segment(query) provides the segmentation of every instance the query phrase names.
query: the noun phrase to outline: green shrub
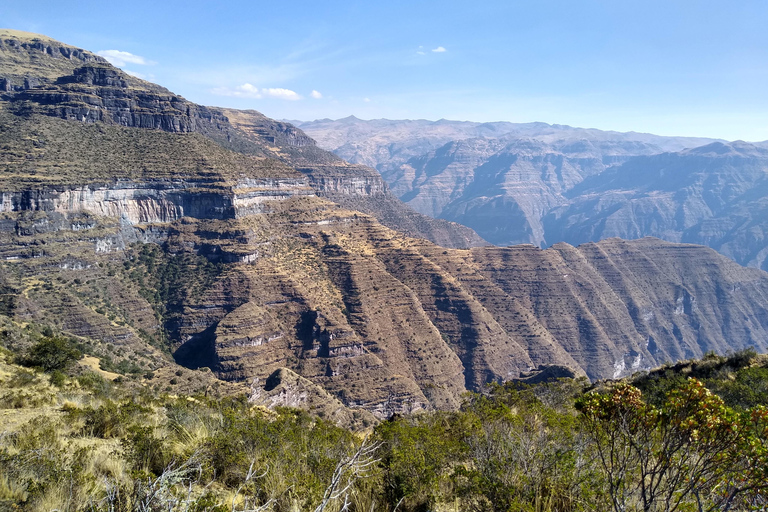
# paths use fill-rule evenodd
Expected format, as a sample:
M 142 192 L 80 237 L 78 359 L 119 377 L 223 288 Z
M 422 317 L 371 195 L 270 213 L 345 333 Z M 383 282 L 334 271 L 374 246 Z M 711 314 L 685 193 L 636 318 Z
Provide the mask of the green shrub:
M 61 371 L 65 370 L 82 356 L 82 353 L 78 350 L 73 342 L 67 338 L 56 336 L 50 337 L 46 336 L 30 348 L 26 355 L 21 362 L 24 366 L 39 368 L 46 372 Z
M 85 372 L 78 376 L 77 379 L 78 383 L 85 388 L 91 390 L 97 397 L 107 397 L 111 396 L 113 387 L 111 382 L 94 372 Z
M 752 346 L 748 348 L 744 349 L 728 355 L 727 362 L 729 365 L 736 369 L 744 368 L 748 366 L 756 359 L 758 355 L 756 351 Z
M 102 438 L 109 438 L 122 436 L 127 432 L 151 410 L 132 401 L 119 404 L 111 400 L 107 400 L 102 405 L 97 408 L 87 408 L 78 414 L 84 418 L 84 431 L 90 435 Z
M 121 443 L 127 458 L 136 472 L 140 474 L 144 472 L 148 472 L 154 475 L 160 475 L 170 464 L 174 460 L 170 448 L 164 443 L 162 439 L 155 436 L 153 428 L 148 426 L 140 426 L 134 425 L 129 430 L 127 437 L 123 439 Z
M 66 376 L 61 370 L 55 370 L 50 373 L 50 383 L 55 386 L 62 387 L 66 381 Z
M 189 512 L 231 512 L 231 507 L 221 502 L 217 496 L 209 491 L 194 501 L 189 508 Z

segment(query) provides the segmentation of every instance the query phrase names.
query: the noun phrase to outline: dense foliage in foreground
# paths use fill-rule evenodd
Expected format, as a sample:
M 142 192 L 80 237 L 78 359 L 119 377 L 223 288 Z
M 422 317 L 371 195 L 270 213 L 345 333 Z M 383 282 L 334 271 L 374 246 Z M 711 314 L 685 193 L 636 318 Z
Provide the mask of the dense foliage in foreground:
M 768 371 L 766 360 L 748 351 L 726 358 L 710 355 L 703 360 L 669 367 L 623 382 L 609 382 L 589 387 L 586 382 L 568 380 L 528 387 L 510 384 L 492 386 L 483 394 L 469 394 L 458 411 L 395 416 L 369 432 L 351 432 L 297 410 L 268 410 L 236 397 L 158 396 L 142 387 L 111 383 L 92 373 L 63 375 L 64 362 L 52 360 L 43 346 L 16 360 L 39 368 L 32 370 L 10 363 L 10 353 L 0 356 L 0 510 L 181 511 L 307 510 L 402 511 L 452 510 L 501 511 L 642 510 L 646 511 L 765 510 L 768 498 Z

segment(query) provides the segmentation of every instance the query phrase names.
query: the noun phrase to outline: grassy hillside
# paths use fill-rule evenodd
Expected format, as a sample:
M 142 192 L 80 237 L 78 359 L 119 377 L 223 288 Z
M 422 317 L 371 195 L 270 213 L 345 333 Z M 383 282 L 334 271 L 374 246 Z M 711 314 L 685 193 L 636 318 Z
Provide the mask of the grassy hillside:
M 79 185 L 110 182 L 120 179 L 129 179 L 138 181 L 169 178 L 202 180 L 217 184 L 234 181 L 242 175 L 252 178 L 301 177 L 300 173 L 274 159 L 237 153 L 225 149 L 206 137 L 195 133 L 177 134 L 153 130 L 141 130 L 101 124 L 84 124 L 41 115 L 19 116 L 3 111 L 0 106 L 0 188 L 5 191 L 24 190 L 45 185 Z
M 188 394 L 155 393 L 145 383 L 112 381 L 79 365 L 76 354 L 42 370 L 39 344 L 15 354 L 3 350 L 0 359 L 0 510 L 166 510 L 170 511 L 319 510 L 391 511 L 452 510 L 505 511 L 668 510 L 760 510 L 768 496 L 768 358 L 746 351 L 722 359 L 714 356 L 656 370 L 624 381 L 609 381 L 588 387 L 586 381 L 565 379 L 531 386 L 510 383 L 488 387 L 483 394 L 467 394 L 460 410 L 391 417 L 372 430 L 351 432 L 297 410 L 251 406 L 243 396 L 215 396 L 211 391 Z M 752 395 L 732 392 L 748 382 Z M 654 488 L 639 485 L 651 480 L 659 484 Z
M 230 510 L 231 502 L 240 511 L 248 503 L 270 501 L 284 509 L 307 509 L 321 498 L 338 459 L 354 447 L 357 435 L 297 411 L 273 411 L 249 405 L 242 397 L 224 397 L 210 391 L 184 396 L 156 392 L 147 383 L 112 382 L 95 372 L 82 369 L 44 373 L 9 363 L 10 355 L 4 351 L 0 359 L 0 510 L 138 510 L 142 505 L 154 511 L 156 507 L 186 510 L 185 499 L 197 510 Z M 257 470 L 261 478 L 245 478 L 250 469 Z

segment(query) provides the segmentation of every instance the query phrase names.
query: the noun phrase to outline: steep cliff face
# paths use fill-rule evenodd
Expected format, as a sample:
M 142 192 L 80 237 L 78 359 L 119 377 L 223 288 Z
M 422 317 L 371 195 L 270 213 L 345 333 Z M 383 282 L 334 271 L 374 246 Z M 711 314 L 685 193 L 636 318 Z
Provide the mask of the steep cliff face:
M 200 132 L 210 127 L 225 126 L 228 120 L 213 110 L 198 106 L 171 93 L 155 87 L 144 88 L 144 83 L 135 80 L 131 81 L 122 73 L 108 65 L 87 65 L 75 69 L 72 75 L 60 77 L 52 84 L 7 93 L 4 98 L 14 103 L 13 107 L 22 112 L 38 112 L 62 118 L 86 122 L 100 122 L 147 129 L 157 129 L 170 132 Z
M 0 320 L 3 343 L 13 343 L 12 332 L 44 325 L 107 347 L 103 354 L 140 369 L 165 369 L 171 363 L 160 349 L 171 351 L 176 362 L 190 368 L 209 367 L 219 379 L 245 384 L 255 401 L 296 404 L 340 418 L 386 417 L 397 411 L 457 407 L 465 390 L 525 375 L 538 368 L 568 367 L 562 372 L 594 378 L 618 376 L 668 360 L 753 346 L 768 350 L 768 274 L 744 268 L 706 248 L 645 239 L 633 242 L 610 240 L 576 248 L 562 243 L 544 251 L 531 246 L 450 249 L 389 229 L 366 210 L 456 243 L 462 235 L 403 210 L 371 169 L 343 162 L 311 145 L 298 130 L 252 112 L 215 114 L 229 119 L 230 147 L 217 142 L 222 132 L 181 132 L 61 118 L 44 111 L 19 113 L 18 105 L 32 100 L 0 101 Z M 110 77 L 102 87 L 123 87 Z
M 64 44 L 42 35 L 7 29 L 0 29 L 0 63 L 2 67 L 2 73 L 0 77 L 0 91 L 6 92 L 27 90 L 46 83 L 51 83 L 61 76 L 70 75 L 77 68 L 85 65 L 102 64 L 108 64 L 106 60 L 90 52 Z
M 486 243 L 475 233 L 465 227 L 424 217 L 414 221 L 418 214 L 393 197 L 377 172 L 362 166 L 352 166 L 316 146 L 313 140 L 292 125 L 270 119 L 257 112 L 205 107 L 190 102 L 157 85 L 135 78 L 111 66 L 101 57 L 34 34 L 0 31 L 0 70 L 4 93 L 0 93 L 5 111 L 22 116 L 40 114 L 68 120 L 178 133 L 201 134 L 224 148 L 246 155 L 277 160 L 302 171 L 318 193 L 343 204 L 348 203 L 380 217 L 391 227 L 455 247 L 477 246 Z
M 768 227 L 766 214 L 768 206 L 768 150 L 742 141 L 727 144 L 717 143 L 681 152 L 634 159 L 586 181 L 570 191 L 568 204 L 554 210 L 544 219 L 549 240 L 564 240 L 577 243 L 611 237 L 635 238 L 650 235 L 670 240 L 707 245 L 745 265 L 768 269 Z
M 454 221 L 475 229 L 485 239 L 497 245 L 526 242 L 544 247 L 562 241 L 577 244 L 614 237 L 631 238 L 654 236 L 670 241 L 705 244 L 743 264 L 768 270 L 768 232 L 765 225 L 767 188 L 764 182 L 768 163 L 764 145 L 704 139 L 654 136 L 649 134 L 605 132 L 538 123 L 524 125 L 413 121 L 363 120 L 349 118 L 336 121 L 324 120 L 299 124 L 323 146 L 348 159 L 376 166 L 397 196 L 422 213 Z
M 118 219 L 87 214 L 30 211 L 4 212 L 0 252 L 3 287 L 18 290 L 18 299 L 8 313 L 18 321 L 49 321 L 76 335 L 106 339 L 139 353 L 145 335 L 168 339 L 178 362 L 190 367 L 209 366 L 220 378 L 234 382 L 263 382 L 284 367 L 320 387 L 347 407 L 362 408 L 381 418 L 397 411 L 456 407 L 464 389 L 480 390 L 485 383 L 516 378 L 540 366 L 558 365 L 594 379 L 622 375 L 667 361 L 753 346 L 768 350 L 768 276 L 760 270 L 744 268 L 706 248 L 647 239 L 630 242 L 611 240 L 575 248 L 563 243 L 544 251 L 530 246 L 450 250 L 392 232 L 368 216 L 309 195 L 270 199 L 259 214 L 221 220 L 184 217 L 171 223 L 128 226 Z M 68 287 L 75 275 L 82 284 Z
M 178 180 L 157 180 L 137 182 L 118 182 L 110 186 L 94 186 L 70 188 L 50 188 L 17 192 L 5 192 L 0 195 L 0 213 L 27 210 L 54 212 L 66 215 L 88 212 L 98 216 L 115 217 L 134 225 L 156 223 L 168 223 L 186 216 L 202 219 L 230 219 L 259 213 L 263 210 L 265 202 L 296 196 L 314 196 L 314 191 L 304 179 L 244 179 L 229 190 L 213 191 L 207 188 L 210 183 Z
M 11 108 L 23 113 L 36 112 L 58 117 L 86 122 L 99 122 L 175 132 L 199 132 L 209 125 L 224 127 L 228 120 L 215 111 L 191 103 L 161 87 L 126 74 L 113 67 L 103 58 L 86 51 L 66 45 L 42 36 L 5 30 L 0 33 L 0 88 L 2 100 L 11 102 Z

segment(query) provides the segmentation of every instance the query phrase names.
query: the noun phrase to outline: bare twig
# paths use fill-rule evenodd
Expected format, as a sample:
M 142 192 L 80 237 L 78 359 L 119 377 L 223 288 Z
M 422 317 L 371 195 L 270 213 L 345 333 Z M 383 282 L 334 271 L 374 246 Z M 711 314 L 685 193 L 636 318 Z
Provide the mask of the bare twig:
M 380 460 L 374 456 L 382 444 L 378 442 L 369 444 L 367 437 L 352 456 L 339 460 L 332 476 L 331 481 L 325 491 L 322 501 L 313 512 L 323 512 L 329 504 L 344 497 L 344 504 L 341 510 L 346 512 L 350 505 L 348 498 L 349 491 L 358 479 L 367 477 L 369 473 Z

